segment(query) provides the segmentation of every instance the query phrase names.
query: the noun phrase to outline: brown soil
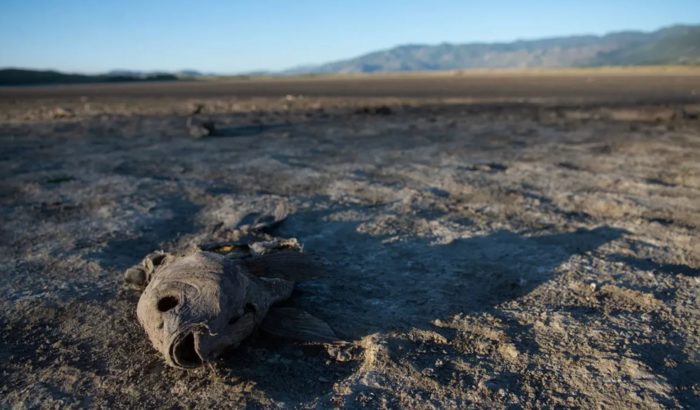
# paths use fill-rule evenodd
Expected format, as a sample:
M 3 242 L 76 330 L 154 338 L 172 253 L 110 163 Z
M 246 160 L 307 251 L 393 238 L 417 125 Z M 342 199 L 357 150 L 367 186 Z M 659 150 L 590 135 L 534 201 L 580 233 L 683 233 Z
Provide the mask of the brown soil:
M 647 408 L 700 406 L 700 102 L 700 76 L 599 75 L 588 76 L 457 76 L 240 81 L 201 83 L 0 89 L 0 266 L 5 278 L 0 284 L 0 402 L 3 407 L 312 407 L 497 408 L 518 407 Z M 122 285 L 122 271 L 155 249 L 173 249 L 198 240 L 256 210 L 282 203 L 293 213 L 273 234 L 296 238 L 323 261 L 324 276 L 300 284 L 290 303 L 327 321 L 347 343 L 297 343 L 260 334 L 207 367 L 190 372 L 168 368 L 135 320 L 138 293 Z M 211 135 L 192 139 L 186 118 L 197 110 L 197 118 L 215 125 Z

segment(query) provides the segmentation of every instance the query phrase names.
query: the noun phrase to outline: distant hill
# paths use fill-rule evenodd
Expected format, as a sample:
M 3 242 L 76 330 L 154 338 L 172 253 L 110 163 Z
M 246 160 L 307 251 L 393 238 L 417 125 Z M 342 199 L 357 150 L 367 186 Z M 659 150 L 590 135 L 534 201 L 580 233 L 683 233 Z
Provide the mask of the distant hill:
M 69 84 L 92 83 L 117 82 L 150 81 L 170 81 L 179 79 L 175 75 L 163 73 L 142 73 L 123 71 L 114 71 L 107 74 L 96 75 L 74 74 L 63 73 L 55 71 L 45 71 L 22 69 L 9 68 L 7 69 L 0 69 L 0 86 L 27 85 L 50 84 Z
M 682 64 L 700 64 L 700 25 L 678 25 L 651 32 L 630 31 L 613 33 L 602 36 L 587 35 L 516 41 L 507 43 L 483 43 L 424 45 L 405 45 L 386 50 L 374 52 L 350 59 L 314 66 L 295 67 L 283 73 L 288 74 L 329 73 L 361 73 L 448 70 L 478 68 L 518 68 L 573 67 Z
M 630 31 L 611 33 L 603 36 L 583 35 L 530 40 L 521 40 L 505 43 L 482 43 L 423 45 L 404 45 L 385 50 L 373 52 L 349 59 L 318 65 L 304 65 L 280 72 L 258 71 L 241 74 L 245 76 L 350 73 L 399 72 L 471 69 L 480 68 L 545 68 L 650 65 L 700 65 L 700 25 L 676 25 L 652 32 Z M 0 69 L 0 86 L 17 85 L 65 84 L 147 81 L 167 81 L 215 76 L 218 74 L 187 69 L 172 73 L 164 73 L 123 70 L 114 70 L 104 74 L 95 75 L 77 74 L 13 68 Z

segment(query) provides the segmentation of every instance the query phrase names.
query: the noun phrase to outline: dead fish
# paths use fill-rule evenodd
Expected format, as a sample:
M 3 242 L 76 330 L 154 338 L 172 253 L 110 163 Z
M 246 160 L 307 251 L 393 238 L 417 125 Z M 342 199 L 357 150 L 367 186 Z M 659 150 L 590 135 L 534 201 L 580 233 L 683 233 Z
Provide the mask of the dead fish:
M 275 307 L 278 303 L 290 298 L 296 281 L 314 277 L 313 264 L 294 239 L 266 241 L 248 244 L 226 243 L 194 247 L 178 256 L 159 251 L 150 254 L 138 265 L 126 271 L 125 280 L 133 285 L 145 286 L 137 307 L 137 317 L 153 345 L 164 357 L 167 364 L 179 368 L 194 368 L 214 359 L 226 349 L 236 347 L 259 327 L 273 335 L 309 341 L 330 342 L 338 340 L 333 330 L 323 321 L 304 311 L 289 307 Z

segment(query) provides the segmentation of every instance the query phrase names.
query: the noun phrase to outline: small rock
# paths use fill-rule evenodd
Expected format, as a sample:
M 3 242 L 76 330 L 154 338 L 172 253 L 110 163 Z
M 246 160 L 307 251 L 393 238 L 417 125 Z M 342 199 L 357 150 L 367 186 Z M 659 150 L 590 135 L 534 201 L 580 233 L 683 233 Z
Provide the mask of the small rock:
M 200 114 L 202 113 L 205 107 L 205 105 L 201 103 L 196 103 L 192 105 L 191 110 L 191 115 L 195 115 Z
M 513 360 L 517 358 L 519 354 L 519 353 L 516 347 L 511 343 L 502 343 L 498 348 L 499 353 L 501 353 L 506 359 L 510 359 Z
M 374 107 L 370 106 L 361 107 L 355 111 L 356 114 L 379 115 L 391 115 L 393 112 L 390 107 L 385 105 L 375 106 Z
M 66 118 L 70 118 L 74 116 L 75 115 L 73 111 L 72 110 L 61 107 L 54 107 L 50 112 L 51 117 L 55 119 Z
M 188 129 L 190 135 L 194 138 L 200 138 L 213 135 L 215 131 L 215 124 L 211 121 L 205 121 L 192 116 L 187 118 L 186 125 Z

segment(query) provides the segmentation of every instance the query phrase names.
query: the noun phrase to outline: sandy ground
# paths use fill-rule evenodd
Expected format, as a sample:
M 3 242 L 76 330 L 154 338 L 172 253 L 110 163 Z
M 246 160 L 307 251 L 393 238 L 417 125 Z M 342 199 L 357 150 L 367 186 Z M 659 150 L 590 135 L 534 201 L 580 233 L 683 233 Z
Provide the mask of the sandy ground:
M 638 79 L 627 85 L 628 98 L 613 98 L 614 90 L 591 91 L 575 76 L 567 87 L 583 91 L 542 100 L 543 86 L 532 86 L 531 94 L 500 94 L 484 101 L 472 94 L 411 96 L 369 95 L 287 96 L 283 86 L 273 95 L 220 96 L 158 93 L 148 96 L 71 91 L 70 96 L 51 87 L 0 91 L 0 268 L 4 277 L 0 284 L 0 401 L 2 408 L 67 407 L 301 407 L 508 408 L 529 407 L 632 408 L 700 408 L 700 106 L 691 91 L 700 88 L 699 78 L 668 79 L 677 85 L 666 94 Z M 263 211 L 283 203 L 292 214 L 275 233 L 297 239 L 323 262 L 323 277 L 300 284 L 290 303 L 324 318 L 347 343 L 305 344 L 258 335 L 209 366 L 190 372 L 168 368 L 148 342 L 134 315 L 139 293 L 122 285 L 122 271 L 154 249 L 175 249 L 237 222 L 251 211 Z M 215 137 L 190 138 L 185 117 L 194 110 L 218 127 Z

